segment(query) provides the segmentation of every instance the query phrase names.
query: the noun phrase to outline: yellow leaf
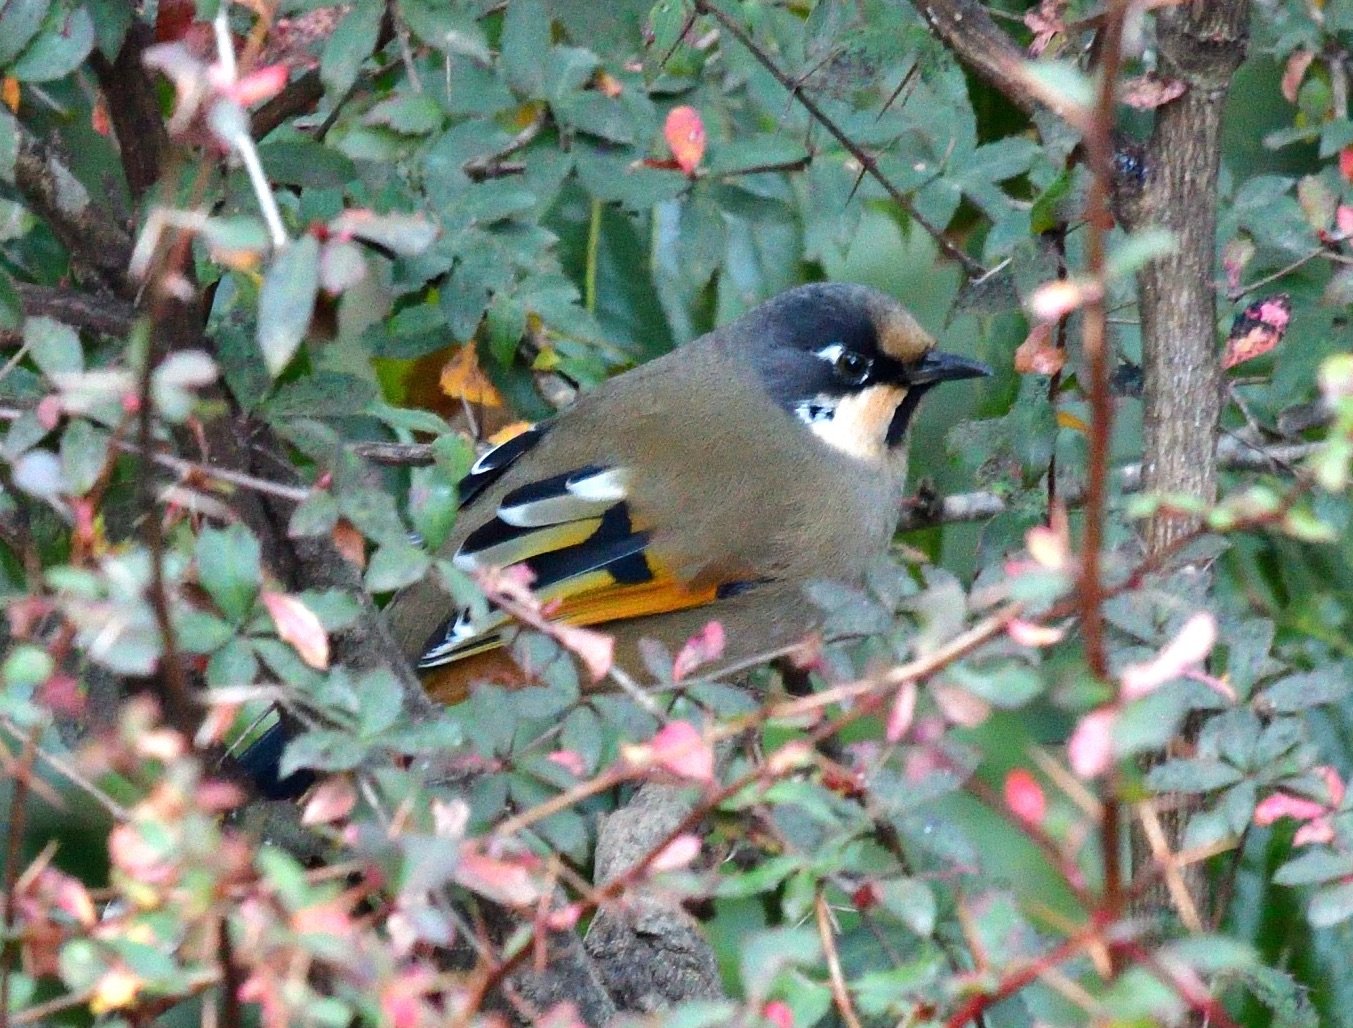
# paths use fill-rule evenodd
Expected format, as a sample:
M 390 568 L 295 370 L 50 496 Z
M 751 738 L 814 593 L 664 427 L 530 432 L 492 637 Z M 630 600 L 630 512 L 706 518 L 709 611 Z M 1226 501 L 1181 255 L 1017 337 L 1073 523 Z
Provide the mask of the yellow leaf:
M 449 397 L 489 407 L 500 407 L 503 403 L 500 394 L 479 366 L 476 349 L 473 343 L 466 343 L 458 348 L 442 369 L 439 381 L 442 392 Z
M 1082 433 L 1088 435 L 1089 431 L 1089 425 L 1082 419 L 1078 416 L 1067 411 L 1059 410 L 1056 414 L 1056 422 L 1059 427 L 1077 431 Z
M 0 84 L 0 97 L 13 113 L 17 113 L 20 105 L 21 95 L 20 85 L 17 79 L 6 76 Z

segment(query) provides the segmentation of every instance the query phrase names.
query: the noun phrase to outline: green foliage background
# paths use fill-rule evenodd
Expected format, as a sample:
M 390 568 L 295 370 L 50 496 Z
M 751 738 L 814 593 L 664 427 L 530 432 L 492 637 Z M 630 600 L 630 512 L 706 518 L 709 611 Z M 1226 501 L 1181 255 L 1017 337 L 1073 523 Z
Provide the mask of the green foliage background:
M 18 112 L 0 111 L 0 322 L 17 358 L 0 371 L 0 403 L 12 408 L 2 446 L 0 514 L 24 528 L 0 545 L 6 602 L 44 595 L 74 629 L 70 653 L 18 632 L 3 663 L 0 715 L 63 749 L 42 697 L 54 673 L 149 675 L 162 650 L 146 589 L 150 555 L 135 540 L 137 461 L 113 442 L 129 423 L 121 402 L 146 354 L 146 329 L 104 335 L 25 314 L 20 285 L 106 290 L 25 198 L 16 168 L 26 138 L 44 141 L 102 208 L 141 234 L 155 206 L 195 211 L 193 262 L 208 305 L 209 366 L 160 366 L 154 386 L 164 433 L 229 406 L 276 431 L 302 484 L 326 480 L 291 516 L 293 538 L 326 537 L 343 518 L 366 539 L 365 588 L 381 597 L 434 569 L 464 596 L 469 585 L 408 535 L 445 536 L 472 447 L 448 435 L 429 468 L 375 471 L 344 448 L 356 441 L 409 442 L 465 426 L 433 385 L 451 346 L 470 345 L 516 417 L 549 415 L 537 376 L 555 372 L 583 388 L 676 347 L 799 281 L 864 281 L 903 299 L 946 348 L 989 361 L 999 372 L 991 382 L 921 409 L 912 474 L 944 492 L 981 488 L 1003 495 L 1009 510 L 985 523 L 929 529 L 905 539 L 965 583 L 989 579 L 1045 513 L 1042 480 L 1052 454 L 1074 474 L 1084 464 L 1085 436 L 1054 415 L 1085 416 L 1075 318 L 1069 362 L 1054 406 L 1046 378 L 1016 375 L 1011 357 L 1030 329 L 1019 300 L 1058 272 L 1052 234 L 1064 227 L 1067 266 L 1080 268 L 1085 175 L 1066 127 L 1025 117 L 956 64 L 910 5 L 893 0 L 719 4 L 879 167 L 919 213 L 1007 284 L 978 297 L 925 233 L 739 42 L 680 0 L 512 0 L 508 3 L 354 0 L 316 47 L 320 100 L 256 140 L 291 245 L 274 255 L 251 181 L 200 120 L 174 141 L 176 158 L 152 197 L 134 204 L 112 138 L 96 130 L 98 63 L 115 58 L 136 21 L 162 17 L 109 0 L 14 0 L 0 8 L 0 71 L 18 87 Z M 1319 795 L 1318 765 L 1353 774 L 1348 631 L 1353 604 L 1348 495 L 1335 488 L 1302 508 L 1319 531 L 1237 536 L 1220 554 L 1211 595 L 1130 595 L 1111 612 L 1120 659 L 1137 659 L 1172 636 L 1190 603 L 1209 606 L 1223 628 L 1217 666 L 1246 697 L 1298 674 L 1315 675 L 1309 696 L 1261 719 L 1245 704 L 1213 719 L 1212 750 L 1166 773 L 1171 787 L 1208 795 L 1193 842 L 1239 834 L 1242 848 L 1209 870 L 1235 887 L 1220 933 L 1258 955 L 1234 962 L 1230 1009 L 1243 1024 L 1353 1024 L 1348 848 L 1331 845 L 1332 871 L 1271 883 L 1290 855 L 1291 822 L 1253 827 L 1255 803 L 1278 784 Z M 1292 295 L 1293 323 L 1275 353 L 1245 365 L 1239 395 L 1261 424 L 1316 396 L 1321 362 L 1346 350 L 1353 270 L 1335 219 L 1351 190 L 1338 155 L 1353 142 L 1346 83 L 1353 10 L 1292 1 L 1255 6 L 1251 55 L 1234 83 L 1227 115 L 1218 246 L 1219 344 L 1232 317 L 1222 247 L 1249 247 L 1243 282 L 1304 262 L 1271 285 Z M 290 763 L 348 772 L 375 750 L 420 756 L 461 744 L 507 769 L 481 778 L 472 797 L 472 826 L 487 827 L 508 801 L 528 807 L 567 784 L 532 745 L 546 724 L 595 771 L 654 724 L 619 699 L 581 703 L 572 665 L 556 660 L 541 689 L 508 700 L 491 690 L 441 720 L 414 726 L 398 716 L 398 685 L 388 670 L 318 672 L 298 659 L 260 607 L 266 564 L 249 530 L 170 523 L 165 558 L 172 586 L 195 598 L 174 611 L 182 651 L 198 656 L 209 688 L 280 681 L 301 707 L 331 718 L 289 752 Z M 841 953 L 867 1013 L 898 1017 L 899 1000 L 944 978 L 946 947 L 960 940 L 944 861 L 970 866 L 993 961 L 1019 951 L 1037 905 L 1072 918 L 1076 902 L 1025 835 L 949 782 L 925 803 L 892 812 L 926 863 L 907 883 L 888 932 L 908 956 L 900 969 L 878 970 L 872 935 L 845 913 Z M 808 857 L 722 883 L 710 927 L 730 985 L 748 995 L 775 976 L 805 1025 L 831 1008 L 811 942 L 794 925 L 814 884 L 831 874 L 865 874 L 876 859 L 853 815 L 821 787 L 787 782 L 773 802 Z M 953 731 L 952 744 L 995 789 L 1035 742 L 1056 745 L 1099 696 L 1070 646 L 1048 656 L 979 665 L 969 685 L 998 708 L 983 726 Z M 843 670 L 905 655 L 917 629 L 964 624 L 967 593 L 943 575 L 911 573 L 885 587 L 920 608 L 874 648 L 840 655 Z M 80 824 L 99 815 L 54 776 L 72 808 L 33 815 L 28 851 L 60 836 L 58 864 L 92 885 L 103 884 L 102 835 Z M 699 110 L 710 140 L 697 176 L 665 166 L 664 117 L 682 104 Z M 1037 985 L 991 1011 L 988 1025 L 1066 1023 L 1072 1008 Z M 599 802 L 544 823 L 543 843 L 585 865 Z M 1173 1013 L 1169 993 L 1136 978 L 1104 995 L 1130 1024 Z M 1113 283 L 1114 343 L 1122 362 L 1141 361 L 1129 274 Z M 1165 741 L 1185 708 L 1207 706 L 1191 694 L 1138 717 L 1138 750 Z M 72 545 L 72 502 L 94 494 L 106 547 L 92 557 Z M 357 618 L 356 604 L 335 589 L 302 595 L 330 632 Z M 1140 453 L 1139 401 L 1119 398 L 1114 458 L 1125 463 Z M 1321 52 L 1288 102 L 1280 84 L 1293 52 Z M 104 953 L 62 966 L 67 987 L 96 982 Z M 724 714 L 740 710 L 740 697 L 713 683 L 698 698 Z M 208 53 L 175 52 L 169 75 L 201 76 Z M 1070 89 L 1080 84 L 1073 48 L 1054 59 Z M 412 847 L 386 857 L 405 874 L 424 854 Z M 1123 545 L 1133 531 L 1119 504 L 1110 541 Z M 1123 130 L 1144 133 L 1150 113 L 1123 110 Z M 37 404 L 61 396 L 61 424 L 45 423 Z M 147 782 L 105 784 L 130 804 Z M 295 0 L 278 13 L 302 17 L 325 4 Z M 253 22 L 242 7 L 231 15 L 241 38 Z M 225 391 L 194 399 L 219 373 Z M 338 1011 L 368 1016 L 359 996 Z M 1131 70 L 1150 63 L 1149 35 Z M 176 91 L 159 82 L 166 117 Z M 108 637 L 110 607 L 126 624 Z M 290 52 L 292 83 L 307 73 Z M 1246 424 L 1233 403 L 1227 428 Z

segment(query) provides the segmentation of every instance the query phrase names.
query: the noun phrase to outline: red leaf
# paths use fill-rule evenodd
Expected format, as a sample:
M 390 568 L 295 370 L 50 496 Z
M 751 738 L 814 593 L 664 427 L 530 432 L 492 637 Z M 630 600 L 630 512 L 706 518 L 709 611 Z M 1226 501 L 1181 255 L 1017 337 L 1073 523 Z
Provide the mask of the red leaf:
M 1004 797 L 1007 806 L 1018 819 L 1030 825 L 1041 825 L 1046 815 L 1046 797 L 1040 784 L 1030 772 L 1022 768 L 1015 768 L 1007 774 L 1004 784 Z
M 673 680 L 679 682 L 697 668 L 721 657 L 725 646 L 725 635 L 722 625 L 717 621 L 710 621 L 696 634 L 685 643 L 675 659 L 672 671 Z
M 276 626 L 279 637 L 294 647 L 303 661 L 312 668 L 323 670 L 329 666 L 329 644 L 327 636 L 317 616 L 298 598 L 284 594 L 264 591 L 261 598 Z
M 1236 317 L 1226 343 L 1222 359 L 1222 368 L 1228 369 L 1269 352 L 1282 341 L 1290 321 L 1292 305 L 1288 294 L 1275 294 L 1250 304 Z
M 670 111 L 664 124 L 664 136 L 673 157 L 682 171 L 689 176 L 693 175 L 702 160 L 706 146 L 706 133 L 701 116 L 693 107 L 681 106 Z
M 762 1010 L 762 1016 L 776 1028 L 794 1028 L 794 1013 L 787 1003 L 781 1000 L 774 1000 L 766 1003 Z
M 1339 167 L 1342 175 L 1346 181 L 1353 182 L 1353 145 L 1342 149 L 1339 155 Z

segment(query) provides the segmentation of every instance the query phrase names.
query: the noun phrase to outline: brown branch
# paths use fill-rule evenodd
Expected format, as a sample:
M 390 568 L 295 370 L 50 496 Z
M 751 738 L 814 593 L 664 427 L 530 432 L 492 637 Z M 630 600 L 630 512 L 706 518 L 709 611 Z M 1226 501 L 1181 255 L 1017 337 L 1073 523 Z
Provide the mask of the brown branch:
M 901 517 L 900 530 L 909 531 L 944 524 L 987 520 L 1011 510 L 1010 501 L 1000 494 L 988 491 L 977 491 L 936 498 L 909 499 Z M 1219 467 L 1227 470 L 1248 471 L 1269 471 L 1282 470 L 1305 459 L 1323 445 L 1318 443 L 1301 443 L 1261 446 L 1233 437 L 1225 437 L 1218 446 Z M 1129 464 L 1116 469 L 1114 476 L 1115 491 L 1122 493 L 1139 492 L 1143 487 L 1143 464 Z M 1059 485 L 1059 496 L 1068 507 L 1078 507 L 1086 501 L 1084 486 L 1071 486 L 1064 482 Z
M 132 241 L 125 229 L 111 217 L 106 207 L 96 202 L 85 187 L 46 143 L 34 136 L 5 108 L 0 108 L 0 134 L 8 134 L 14 139 L 15 153 L 13 165 L 0 168 L 0 179 L 17 189 L 33 212 L 46 221 L 71 256 L 72 262 L 82 278 L 91 278 L 102 287 L 124 297 L 132 295 L 133 289 L 126 272 L 132 249 Z
M 324 87 L 317 71 L 311 69 L 288 84 L 284 90 L 253 113 L 251 120 L 251 135 L 256 139 L 263 139 L 272 131 L 292 118 L 313 111 L 323 97 Z
M 900 207 L 933 239 L 944 254 L 961 265 L 970 279 L 978 279 L 987 274 L 987 269 L 950 240 L 940 227 L 934 225 L 919 212 L 914 203 L 883 174 L 875 158 L 854 141 L 805 91 L 802 82 L 791 77 L 778 66 L 766 50 L 762 48 L 740 24 L 708 0 L 695 0 L 695 11 L 711 17 L 744 46 L 778 83 L 857 160 L 865 173 L 871 176 Z
M 1027 56 L 994 21 L 986 7 L 974 0 L 912 0 L 912 4 L 956 57 L 1028 114 L 1044 108 L 1077 128 L 1085 127 L 1087 112 L 1063 93 L 1052 88 L 1030 70 Z
M 112 296 L 100 296 L 73 290 L 22 283 L 16 283 L 25 316 L 46 316 L 77 328 L 116 338 L 124 337 L 130 332 L 135 316 L 135 309 L 125 301 Z
M 853 1005 L 842 968 L 839 953 L 836 946 L 830 918 L 830 912 L 824 893 L 819 889 L 814 902 L 816 926 L 827 964 L 830 988 L 838 1013 L 848 1028 L 862 1028 L 862 1023 Z
M 144 70 L 143 57 L 146 48 L 154 42 L 152 26 L 134 18 L 122 46 L 114 59 L 110 61 L 95 48 L 91 61 L 106 103 L 115 136 L 117 140 L 125 179 L 134 201 L 139 205 L 159 180 L 169 145 L 169 141 L 154 84 Z
M 8 943 L 14 934 L 14 927 L 17 922 L 17 890 L 28 809 L 28 798 L 38 748 L 37 744 L 40 728 L 35 727 L 27 734 L 13 779 L 9 808 L 3 889 L 3 924 L 5 944 L 0 946 L 0 1028 L 6 1028 L 9 1020 L 12 963 L 16 947 Z

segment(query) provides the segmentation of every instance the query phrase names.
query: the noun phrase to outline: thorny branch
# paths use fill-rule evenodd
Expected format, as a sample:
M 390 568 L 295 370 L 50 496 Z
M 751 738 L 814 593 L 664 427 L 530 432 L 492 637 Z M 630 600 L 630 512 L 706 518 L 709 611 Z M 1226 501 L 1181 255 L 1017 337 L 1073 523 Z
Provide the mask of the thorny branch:
M 970 279 L 980 279 L 988 273 L 988 269 L 951 241 L 940 227 L 934 225 L 920 213 L 915 204 L 884 175 L 876 159 L 850 137 L 806 92 L 801 82 L 788 75 L 744 28 L 718 7 L 706 0 L 695 0 L 695 11 L 712 17 L 732 36 L 748 50 L 782 87 L 858 161 L 862 169 L 874 179 L 887 193 L 936 243 L 945 255 L 962 266 Z

